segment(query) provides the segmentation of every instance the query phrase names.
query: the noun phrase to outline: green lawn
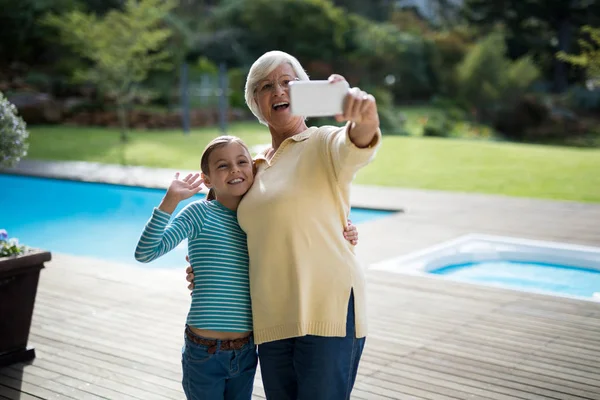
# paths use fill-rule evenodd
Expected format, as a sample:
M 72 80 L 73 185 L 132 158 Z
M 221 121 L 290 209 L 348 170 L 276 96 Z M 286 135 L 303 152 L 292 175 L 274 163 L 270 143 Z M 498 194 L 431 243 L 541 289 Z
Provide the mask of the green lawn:
M 600 149 L 584 149 L 479 141 L 394 136 L 385 138 L 374 162 L 358 173 L 356 183 L 362 184 L 501 194 L 517 196 L 596 202 L 600 202 Z M 109 163 L 121 163 L 124 159 L 127 164 L 188 169 L 197 169 L 202 151 L 207 142 L 219 134 L 216 128 L 195 130 L 188 137 L 179 131 L 132 131 L 130 142 L 123 149 L 119 142 L 119 131 L 110 129 L 56 126 L 52 127 L 31 127 L 29 159 L 79 160 Z M 239 136 L 251 146 L 271 142 L 267 129 L 255 123 L 238 123 L 230 126 L 230 134 Z

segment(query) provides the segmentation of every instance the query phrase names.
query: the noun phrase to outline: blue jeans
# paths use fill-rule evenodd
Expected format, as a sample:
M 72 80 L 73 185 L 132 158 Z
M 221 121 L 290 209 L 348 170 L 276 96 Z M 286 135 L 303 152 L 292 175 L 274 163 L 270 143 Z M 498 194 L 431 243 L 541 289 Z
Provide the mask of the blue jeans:
M 183 389 L 188 400 L 250 400 L 252 396 L 253 385 L 257 364 L 257 356 L 256 347 L 252 338 L 249 343 L 238 350 L 220 350 L 218 345 L 215 354 L 209 354 L 208 347 L 193 342 L 185 336 L 185 344 L 182 351 Z
M 268 400 L 338 400 L 349 399 L 357 373 L 358 366 L 365 342 L 365 338 L 355 339 L 355 327 L 354 298 L 351 294 L 348 308 L 346 332 L 346 337 L 323 337 L 310 335 L 265 343 L 258 346 L 260 366 L 265 393 Z

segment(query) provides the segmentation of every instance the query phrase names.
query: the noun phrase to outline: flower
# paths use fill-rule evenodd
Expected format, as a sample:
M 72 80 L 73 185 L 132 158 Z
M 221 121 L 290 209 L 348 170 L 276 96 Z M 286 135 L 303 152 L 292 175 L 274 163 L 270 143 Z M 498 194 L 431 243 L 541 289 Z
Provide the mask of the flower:
M 26 246 L 19 245 L 19 242 L 17 238 L 8 238 L 8 232 L 4 229 L 0 229 L 0 257 L 5 257 L 19 255 L 24 253 L 28 250 Z

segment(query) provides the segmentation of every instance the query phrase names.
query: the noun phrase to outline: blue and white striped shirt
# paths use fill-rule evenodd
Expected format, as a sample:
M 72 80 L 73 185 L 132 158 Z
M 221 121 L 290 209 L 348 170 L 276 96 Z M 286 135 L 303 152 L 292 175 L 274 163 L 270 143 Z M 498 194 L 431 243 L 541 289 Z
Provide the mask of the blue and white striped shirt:
M 142 234 L 135 251 L 136 260 L 146 263 L 153 261 L 173 249 L 183 240 L 188 238 L 188 253 L 195 277 L 191 304 L 186 323 L 200 329 L 233 332 L 243 332 L 252 330 L 252 319 L 250 297 L 248 267 L 249 263 L 246 236 L 238 224 L 236 212 L 225 207 L 217 201 L 200 200 L 189 204 L 169 223 L 171 215 L 155 208 Z

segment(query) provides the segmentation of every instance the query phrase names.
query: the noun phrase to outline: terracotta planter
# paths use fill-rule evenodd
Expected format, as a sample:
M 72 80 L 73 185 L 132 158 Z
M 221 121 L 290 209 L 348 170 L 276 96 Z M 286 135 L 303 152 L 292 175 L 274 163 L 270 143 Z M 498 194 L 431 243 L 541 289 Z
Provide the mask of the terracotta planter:
M 35 356 L 35 350 L 27 347 L 28 338 L 31 324 L 40 271 L 44 266 L 44 262 L 51 260 L 51 252 L 35 250 L 23 255 L 0 258 L 0 367 L 19 362 L 31 361 Z

